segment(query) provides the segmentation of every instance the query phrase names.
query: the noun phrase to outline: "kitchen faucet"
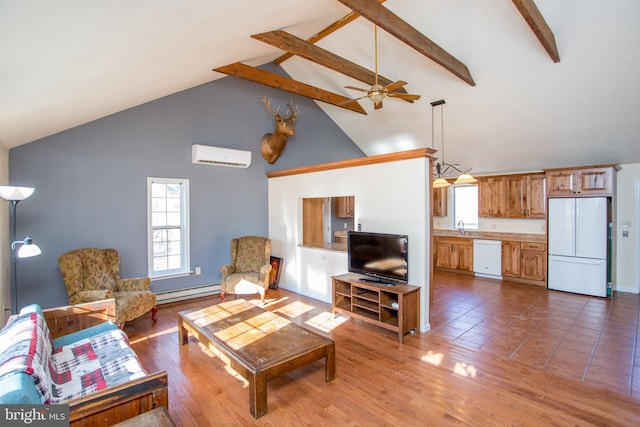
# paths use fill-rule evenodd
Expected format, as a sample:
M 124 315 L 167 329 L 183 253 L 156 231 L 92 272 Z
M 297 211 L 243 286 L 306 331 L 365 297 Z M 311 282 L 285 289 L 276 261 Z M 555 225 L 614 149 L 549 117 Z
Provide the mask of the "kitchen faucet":
M 463 220 L 459 220 L 457 227 L 461 235 L 464 235 L 464 224 Z

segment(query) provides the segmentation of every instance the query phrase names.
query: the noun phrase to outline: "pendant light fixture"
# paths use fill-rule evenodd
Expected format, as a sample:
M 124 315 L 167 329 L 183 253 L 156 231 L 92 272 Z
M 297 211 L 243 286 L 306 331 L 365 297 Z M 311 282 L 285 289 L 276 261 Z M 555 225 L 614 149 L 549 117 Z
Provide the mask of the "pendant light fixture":
M 435 107 L 440 107 L 441 127 L 441 158 L 434 166 L 433 176 L 434 178 L 432 185 L 433 188 L 449 187 L 452 184 L 444 177 L 452 168 L 460 174 L 453 184 L 468 184 L 478 182 L 470 173 L 471 168 L 462 171 L 459 164 L 451 164 L 445 162 L 444 151 L 444 129 L 443 106 L 446 102 L 442 99 L 431 103 L 432 107 L 432 148 L 434 148 L 435 123 L 434 116 Z

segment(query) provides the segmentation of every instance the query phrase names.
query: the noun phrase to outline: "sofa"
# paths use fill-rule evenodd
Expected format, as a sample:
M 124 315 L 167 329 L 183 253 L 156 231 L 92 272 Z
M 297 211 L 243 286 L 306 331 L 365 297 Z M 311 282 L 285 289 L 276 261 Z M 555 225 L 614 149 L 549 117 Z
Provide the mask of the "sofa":
M 126 334 L 115 325 L 115 299 L 88 303 L 44 310 L 35 304 L 23 308 L 19 314 L 11 316 L 0 332 L 0 404 L 62 404 L 69 405 L 70 426 L 91 425 L 112 425 L 160 406 L 168 407 L 168 379 L 166 371 L 147 373 L 129 344 Z

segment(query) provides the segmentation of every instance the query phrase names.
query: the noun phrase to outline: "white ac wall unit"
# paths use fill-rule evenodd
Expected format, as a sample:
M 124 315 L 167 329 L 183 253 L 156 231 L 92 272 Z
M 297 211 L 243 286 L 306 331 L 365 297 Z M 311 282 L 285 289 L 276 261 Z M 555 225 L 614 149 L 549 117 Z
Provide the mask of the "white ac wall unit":
M 193 144 L 192 147 L 192 164 L 199 164 L 244 168 L 248 168 L 251 163 L 251 152 L 249 151 L 240 150 L 203 145 Z

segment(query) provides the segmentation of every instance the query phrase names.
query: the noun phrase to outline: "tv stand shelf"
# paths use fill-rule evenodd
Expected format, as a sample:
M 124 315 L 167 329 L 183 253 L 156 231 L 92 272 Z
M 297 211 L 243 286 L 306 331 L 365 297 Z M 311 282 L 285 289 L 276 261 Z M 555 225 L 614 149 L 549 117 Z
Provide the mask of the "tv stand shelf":
M 361 281 L 367 276 L 351 273 L 332 277 L 332 308 L 333 314 L 339 313 L 368 322 L 398 333 L 398 339 L 401 344 L 405 334 L 419 328 L 420 287 L 401 283 L 391 286 L 383 284 Z

